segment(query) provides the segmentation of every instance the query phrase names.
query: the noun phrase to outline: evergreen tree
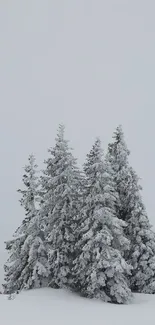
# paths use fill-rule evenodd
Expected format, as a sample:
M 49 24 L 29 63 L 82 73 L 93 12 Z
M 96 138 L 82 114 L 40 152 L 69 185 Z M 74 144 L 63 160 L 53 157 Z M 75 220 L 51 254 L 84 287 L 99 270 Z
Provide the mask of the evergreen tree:
M 50 154 L 50 158 L 46 162 L 47 167 L 42 180 L 42 186 L 46 193 L 45 200 L 41 209 L 42 214 L 45 218 L 45 230 L 49 254 L 50 274 L 50 280 L 49 285 L 54 288 L 69 287 L 73 287 L 73 279 L 71 271 L 73 258 L 75 254 L 76 231 L 78 220 L 78 211 L 80 208 L 81 194 L 80 192 L 82 177 L 76 163 L 76 159 L 74 158 L 66 140 L 64 138 L 64 126 L 60 125 L 56 139 L 55 147 L 49 150 Z
M 120 303 L 124 303 L 128 302 L 131 296 L 131 293 L 127 283 L 127 275 L 130 274 L 130 267 L 125 261 L 123 257 L 124 251 L 129 248 L 129 241 L 124 237 L 123 228 L 127 225 L 116 217 L 115 205 L 117 198 L 113 181 L 113 172 L 107 160 L 103 162 L 100 139 L 97 139 L 91 151 L 87 156 L 87 160 L 84 166 L 84 170 L 86 175 L 86 186 L 85 201 L 80 213 L 81 221 L 79 224 L 79 239 L 77 244 L 78 250 L 78 255 L 74 262 L 74 266 L 73 271 L 76 277 L 76 288 L 85 296 L 93 298 L 99 298 L 105 301 Z
M 125 231 L 126 237 L 131 241 L 130 249 L 126 255 L 126 259 L 133 267 L 132 275 L 130 278 L 130 285 L 133 292 L 155 293 L 155 235 L 150 224 L 145 208 L 142 201 L 141 192 L 141 187 L 139 184 L 139 180 L 135 172 L 129 165 L 128 156 L 129 158 L 129 151 L 126 145 L 123 132 L 121 126 L 119 126 L 114 135 L 114 142 L 108 146 L 108 158 L 114 173 L 114 179 L 117 193 L 119 197 L 116 208 L 117 210 L 117 217 L 128 223 Z
M 153 231 L 147 215 L 145 207 L 142 201 L 141 192 L 141 186 L 139 186 L 139 179 L 136 174 L 134 170 L 130 167 L 130 184 L 128 196 L 128 207 L 127 211 L 126 218 L 128 225 L 126 233 L 128 237 L 131 241 L 131 246 L 127 256 L 128 261 L 130 262 L 133 267 L 133 270 L 131 280 L 131 289 L 136 292 L 145 293 L 155 293 L 155 234 Z
M 29 164 L 25 168 L 25 172 L 23 176 L 23 182 L 26 189 L 17 191 L 23 196 L 20 201 L 21 205 L 25 210 L 25 218 L 20 226 L 16 231 L 11 241 L 6 242 L 6 248 L 8 251 L 10 256 L 5 266 L 4 265 L 5 273 L 5 278 L 4 291 L 7 293 L 11 293 L 16 292 L 22 289 L 36 288 L 47 285 L 47 280 L 49 273 L 48 267 L 47 254 L 44 245 L 44 235 L 40 228 L 40 221 L 38 215 L 38 211 L 36 206 L 37 202 L 38 194 L 38 181 L 36 172 L 37 166 L 35 163 L 35 159 L 33 155 L 30 155 L 29 160 Z

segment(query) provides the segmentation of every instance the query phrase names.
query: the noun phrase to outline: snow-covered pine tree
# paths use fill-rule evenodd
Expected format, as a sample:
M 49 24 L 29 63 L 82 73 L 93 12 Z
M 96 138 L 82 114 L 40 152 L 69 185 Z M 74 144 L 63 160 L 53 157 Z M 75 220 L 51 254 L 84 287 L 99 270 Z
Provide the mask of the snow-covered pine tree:
M 76 288 L 82 295 L 94 298 L 99 298 L 105 301 L 117 303 L 127 303 L 131 297 L 131 292 L 127 283 L 127 275 L 130 274 L 130 267 L 125 261 L 123 257 L 123 252 L 129 248 L 129 241 L 124 237 L 123 229 L 126 225 L 124 221 L 119 220 L 116 216 L 115 206 L 117 198 L 113 181 L 113 172 L 107 160 L 103 161 L 100 139 L 97 139 L 90 152 L 87 156 L 87 160 L 84 166 L 84 170 L 86 175 L 86 188 L 85 201 L 80 213 L 81 221 L 79 225 L 79 239 L 77 244 L 78 250 L 78 255 L 74 262 L 74 266 L 73 270 L 76 278 Z
M 114 135 L 114 142 L 108 146 L 108 158 L 111 164 L 113 171 L 116 188 L 119 198 L 117 206 L 117 217 L 128 223 L 125 231 L 126 237 L 131 241 L 130 249 L 126 255 L 126 260 L 132 265 L 133 269 L 130 279 L 130 286 L 133 291 L 141 293 L 155 293 L 155 235 L 150 224 L 141 196 L 141 187 L 139 184 L 139 180 L 135 172 L 129 165 L 128 157 L 129 153 L 124 139 L 124 135 L 121 126 L 118 126 Z
M 125 220 L 124 212 L 124 207 L 127 207 L 127 199 L 129 192 L 128 190 L 129 184 L 128 185 L 129 180 L 130 170 L 128 158 L 130 154 L 130 152 L 128 149 L 124 139 L 124 135 L 121 126 L 118 126 L 114 134 L 113 139 L 114 137 L 114 142 L 108 145 L 108 150 L 107 157 L 110 163 L 113 170 L 114 176 L 114 181 L 116 186 L 116 190 L 119 198 L 116 203 L 117 215 L 120 219 Z
M 128 261 L 130 262 L 133 267 L 132 275 L 131 280 L 131 287 L 132 291 L 136 292 L 145 293 L 155 293 L 155 234 L 149 221 L 144 204 L 143 205 L 141 194 L 141 187 L 139 184 L 139 179 L 136 174 L 134 170 L 130 167 L 130 179 L 128 183 L 130 184 L 129 189 L 127 200 L 128 201 L 127 205 L 128 207 L 126 217 L 126 221 L 128 222 L 128 226 L 126 230 L 126 235 L 131 241 L 131 246 L 127 256 Z
M 56 139 L 55 147 L 49 150 L 50 154 L 50 158 L 46 161 L 47 167 L 42 179 L 43 192 L 45 190 L 46 193 L 41 211 L 44 221 L 47 242 L 49 251 L 50 277 L 49 285 L 54 288 L 69 287 L 74 287 L 71 270 L 72 266 L 72 261 L 75 256 L 76 231 L 78 220 L 78 212 L 80 208 L 81 196 L 81 187 L 82 177 L 77 165 L 76 160 L 73 156 L 71 150 L 68 145 L 68 141 L 65 140 L 64 135 L 64 126 L 60 125 Z
M 25 189 L 17 191 L 23 196 L 20 200 L 21 205 L 25 211 L 25 218 L 20 226 L 16 231 L 11 241 L 6 242 L 6 248 L 8 251 L 10 256 L 5 266 L 4 265 L 5 273 L 5 280 L 4 289 L 5 293 L 13 293 L 25 289 L 42 287 L 47 285 L 47 281 L 49 273 L 48 266 L 47 253 L 44 246 L 44 235 L 40 228 L 40 220 L 38 216 L 38 211 L 36 206 L 37 202 L 38 194 L 38 188 L 37 167 L 34 156 L 30 154 L 29 159 L 29 164 L 25 166 L 25 172 L 23 176 L 23 181 Z

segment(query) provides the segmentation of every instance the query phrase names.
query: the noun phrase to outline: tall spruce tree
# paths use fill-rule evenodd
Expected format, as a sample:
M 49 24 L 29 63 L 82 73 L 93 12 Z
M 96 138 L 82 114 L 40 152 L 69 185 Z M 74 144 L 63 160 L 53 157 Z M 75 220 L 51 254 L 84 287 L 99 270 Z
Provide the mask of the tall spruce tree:
M 75 255 L 76 231 L 78 220 L 78 212 L 80 208 L 81 196 L 81 192 L 80 190 L 82 182 L 82 177 L 77 165 L 76 160 L 73 156 L 71 150 L 68 145 L 68 141 L 65 140 L 64 135 L 64 126 L 60 125 L 56 139 L 55 147 L 49 150 L 50 157 L 46 162 L 47 167 L 42 178 L 42 186 L 46 193 L 45 200 L 41 209 L 42 214 L 45 218 L 45 229 L 47 245 L 49 253 L 50 277 L 49 285 L 54 288 L 69 287 L 73 287 L 73 279 L 71 271 L 72 265 L 72 261 Z
M 23 196 L 20 200 L 21 205 L 25 211 L 25 218 L 20 226 L 16 231 L 11 241 L 6 242 L 6 248 L 8 251 L 10 256 L 5 266 L 4 265 L 5 273 L 5 278 L 4 291 L 7 293 L 12 293 L 23 289 L 36 288 L 44 286 L 47 286 L 47 281 L 49 273 L 48 266 L 47 253 L 44 246 L 44 235 L 40 228 L 40 221 L 36 205 L 38 196 L 38 188 L 37 167 L 34 156 L 30 154 L 29 160 L 29 164 L 25 168 L 25 172 L 23 176 L 23 181 L 25 188 L 17 191 Z
M 125 237 L 123 233 L 123 229 L 126 225 L 124 221 L 119 220 L 116 216 L 115 206 L 117 198 L 113 181 L 113 173 L 108 161 L 103 162 L 100 139 L 97 139 L 92 149 L 88 155 L 84 168 L 86 176 L 86 186 L 85 201 L 80 213 L 81 221 L 79 225 L 79 239 L 77 245 L 78 255 L 74 262 L 73 272 L 76 279 L 76 289 L 81 292 L 82 295 L 94 298 L 99 298 L 105 301 L 120 303 L 125 303 L 129 301 L 131 296 L 131 293 L 127 283 L 127 275 L 130 274 L 130 267 L 125 261 L 123 257 L 124 251 L 129 248 L 129 242 Z
M 139 184 L 139 180 L 135 172 L 129 165 L 128 156 L 129 158 L 129 151 L 124 140 L 124 136 L 121 125 L 116 130 L 113 143 L 109 144 L 108 151 L 108 158 L 111 164 L 113 170 L 116 189 L 119 197 L 116 208 L 117 212 L 117 217 L 126 222 L 127 226 L 125 230 L 125 233 L 131 244 L 130 249 L 126 255 L 126 260 L 132 265 L 133 269 L 130 279 L 130 285 L 133 292 L 155 293 L 155 235 L 150 224 L 141 196 L 141 187 Z

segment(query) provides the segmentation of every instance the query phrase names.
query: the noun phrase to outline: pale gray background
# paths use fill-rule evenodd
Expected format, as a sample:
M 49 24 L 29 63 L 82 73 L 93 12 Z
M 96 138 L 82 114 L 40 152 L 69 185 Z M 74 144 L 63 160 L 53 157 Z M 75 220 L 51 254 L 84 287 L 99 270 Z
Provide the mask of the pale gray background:
M 46 149 L 53 144 L 57 127 L 60 122 L 66 123 L 66 134 L 75 150 L 75 154 L 79 157 L 79 162 L 82 163 L 96 136 L 100 136 L 105 145 L 110 141 L 113 130 L 119 123 L 123 124 L 127 142 L 131 152 L 131 162 L 143 180 L 144 198 L 151 221 L 155 224 L 154 206 L 155 160 L 155 148 L 154 144 L 155 132 L 155 0 L 145 0 L 22 0 L 0 0 L 0 7 L 0 213 L 0 282 L 4 281 L 2 269 L 5 258 L 3 241 L 10 238 L 23 216 L 23 212 L 18 203 L 18 197 L 16 190 L 21 184 L 22 167 L 26 164 L 28 153 L 34 152 L 40 165 L 46 155 Z

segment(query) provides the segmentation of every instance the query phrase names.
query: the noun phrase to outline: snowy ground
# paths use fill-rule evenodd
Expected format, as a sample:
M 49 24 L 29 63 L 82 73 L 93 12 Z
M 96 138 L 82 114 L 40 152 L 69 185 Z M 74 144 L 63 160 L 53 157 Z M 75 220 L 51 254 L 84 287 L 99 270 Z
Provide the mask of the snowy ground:
M 113 305 L 82 298 L 61 290 L 45 289 L 32 290 L 34 291 L 25 292 L 17 296 L 15 300 L 7 300 L 6 296 L 2 295 L 0 297 L 0 324 L 5 325 L 48 325 L 114 325 L 138 325 L 155 324 L 155 296 L 147 295 L 135 295 L 133 303 L 131 305 L 123 306 Z

